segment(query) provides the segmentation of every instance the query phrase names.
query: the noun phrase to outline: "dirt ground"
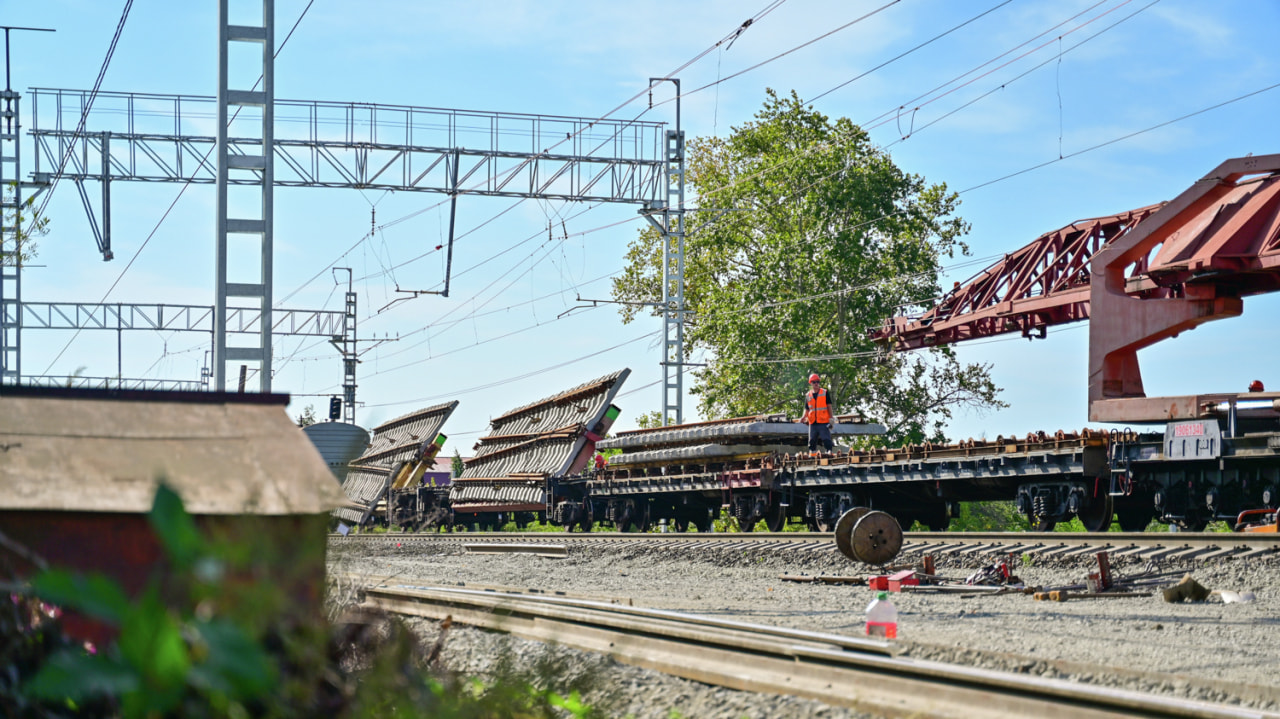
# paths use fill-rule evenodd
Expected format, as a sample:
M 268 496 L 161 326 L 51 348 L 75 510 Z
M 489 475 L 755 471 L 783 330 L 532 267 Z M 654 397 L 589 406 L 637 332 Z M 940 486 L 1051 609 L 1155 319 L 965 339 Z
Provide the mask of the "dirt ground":
M 1036 601 L 1024 594 L 892 594 L 899 616 L 899 643 L 906 655 L 1213 701 L 1223 701 L 1274 711 L 1280 708 L 1274 668 L 1280 665 L 1280 642 L 1275 641 L 1280 597 L 1280 556 L 1260 559 L 1144 566 L 1117 560 L 1113 570 L 1118 578 L 1145 572 L 1168 573 L 1170 584 L 1188 573 L 1208 589 L 1253 593 L 1254 602 L 1224 603 L 1217 593 L 1204 602 L 1167 603 L 1156 586 L 1148 597 L 1058 602 Z M 554 559 L 525 555 L 466 555 L 457 547 L 378 549 L 367 553 L 337 541 L 330 548 L 330 570 L 365 576 L 396 576 L 394 583 L 429 585 L 484 584 L 630 598 L 635 605 L 811 630 L 860 636 L 864 630 L 864 612 L 874 593 L 865 587 L 782 581 L 780 574 L 865 574 L 868 570 L 832 552 L 803 553 L 750 550 L 573 548 L 569 557 Z M 1090 558 L 1053 562 L 1020 561 L 1010 570 L 1027 585 L 1056 586 L 1083 582 L 1096 561 Z M 720 714 L 687 713 L 678 703 L 667 707 L 685 716 L 857 716 L 840 709 L 795 705 L 778 715 L 746 696 L 744 706 Z M 697 692 L 712 689 L 688 682 L 685 710 L 736 706 L 715 689 L 719 704 Z M 939 575 L 964 579 L 993 558 L 936 567 Z M 482 668 L 482 652 L 466 651 L 469 663 Z M 627 679 L 637 688 L 663 679 Z M 631 708 L 617 715 L 650 716 Z M 907 564 L 917 559 L 905 554 L 894 562 Z

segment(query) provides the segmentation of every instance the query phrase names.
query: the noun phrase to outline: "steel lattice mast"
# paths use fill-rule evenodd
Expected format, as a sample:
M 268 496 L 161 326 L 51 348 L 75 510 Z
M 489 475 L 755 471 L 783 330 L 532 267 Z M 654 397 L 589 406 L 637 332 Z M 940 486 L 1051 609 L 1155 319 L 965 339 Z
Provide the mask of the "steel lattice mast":
M 77 134 L 65 124 L 85 107 L 86 91 L 38 88 L 32 91 L 32 126 L 37 176 L 41 163 L 70 158 L 60 177 L 76 182 L 101 253 L 112 258 L 108 187 L 113 180 L 215 184 L 218 191 L 215 368 L 217 389 L 225 389 L 227 363 L 256 363 L 263 392 L 270 389 L 272 307 L 271 266 L 271 196 L 273 187 L 320 187 L 444 193 L 452 197 L 472 195 L 640 204 L 664 235 L 663 310 L 664 321 L 663 416 L 682 420 L 684 292 L 684 140 L 677 103 L 677 131 L 666 133 L 664 123 L 358 103 L 275 100 L 273 82 L 273 0 L 262 0 L 263 25 L 230 25 L 226 0 L 219 0 L 219 93 L 215 99 L 207 96 L 98 92 L 89 116 L 98 126 Z M 262 45 L 263 90 L 238 90 L 227 83 L 227 56 L 233 43 Z M 228 319 L 258 313 L 262 333 L 255 344 L 228 345 Z M 246 216 L 227 204 L 229 186 L 256 188 L 262 199 L 262 212 Z M 84 181 L 103 182 L 102 223 L 98 223 Z M 258 243 L 244 258 L 230 257 L 235 237 Z M 219 120 L 216 137 L 199 132 L 215 109 Z M 350 407 L 355 377 L 344 364 L 344 393 Z M 228 268 L 250 268 L 250 278 L 228 277 Z M 345 327 L 339 336 L 354 341 L 354 327 Z
M 216 263 L 213 372 L 215 390 L 225 391 L 227 363 L 256 362 L 261 392 L 270 392 L 272 376 L 271 318 L 273 298 L 273 261 L 274 117 L 274 0 L 261 0 L 261 25 L 245 26 L 229 24 L 229 0 L 219 0 L 219 54 L 216 157 Z M 260 46 L 262 90 L 241 90 L 231 88 L 228 69 L 231 47 L 238 42 Z M 255 343 L 245 346 L 228 346 L 228 312 L 232 307 L 256 307 L 262 317 Z M 251 208 L 229 208 L 228 181 L 233 174 L 258 192 L 259 207 L 255 218 Z M 233 107 L 237 115 L 249 107 L 248 139 L 249 152 L 232 154 L 228 136 Z M 238 269 L 249 268 L 247 281 L 230 282 L 228 270 L 232 264 Z M 241 250 L 239 240 L 233 259 L 231 238 L 257 244 L 250 252 Z
M 10 34 L 12 30 L 54 32 L 50 29 L 9 26 L 0 26 L 5 35 L 5 88 L 0 98 L 2 105 L 0 112 L 0 384 L 17 383 L 21 380 L 20 348 L 21 322 L 21 271 L 23 263 L 23 184 L 21 175 L 20 116 L 20 94 L 11 88 Z

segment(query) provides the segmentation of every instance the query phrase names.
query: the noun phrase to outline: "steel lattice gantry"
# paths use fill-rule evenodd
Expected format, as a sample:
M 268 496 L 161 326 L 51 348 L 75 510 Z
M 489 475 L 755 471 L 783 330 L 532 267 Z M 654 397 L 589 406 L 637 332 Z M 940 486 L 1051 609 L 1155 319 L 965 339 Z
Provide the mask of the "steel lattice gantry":
M 641 204 L 665 198 L 667 163 L 663 123 L 472 111 L 380 104 L 275 100 L 274 186 L 348 188 Z M 91 110 L 84 134 L 75 137 L 74 126 L 88 101 L 89 91 L 32 88 L 32 135 L 36 147 L 35 172 L 52 165 L 69 149 L 73 151 L 61 178 L 69 180 L 216 183 L 216 162 L 209 158 L 217 137 L 206 133 L 218 101 L 210 96 L 99 92 Z M 227 140 L 229 156 L 260 156 L 262 139 L 245 136 L 245 117 L 233 118 Z M 253 185 L 259 182 L 253 172 L 229 176 L 228 185 Z
M 278 100 L 266 106 L 270 93 L 265 86 L 263 92 L 227 91 L 219 97 L 100 92 L 93 103 L 83 134 L 75 135 L 75 126 L 88 103 L 88 91 L 35 88 L 31 92 L 36 177 L 70 150 L 70 159 L 60 176 L 81 185 L 88 180 L 103 182 L 105 201 L 111 181 L 218 183 L 262 187 L 264 216 L 241 221 L 225 216 L 225 202 L 219 199 L 219 282 L 270 314 L 270 187 L 319 187 L 377 189 L 471 195 L 630 203 L 679 211 L 682 194 L 673 197 L 669 172 L 672 148 L 663 123 L 588 119 L 557 116 L 465 111 L 394 105 Z M 263 237 L 262 276 L 258 281 L 225 284 L 223 249 L 227 231 Z M 227 26 L 223 15 L 223 63 L 228 41 L 269 42 L 268 29 Z M 230 360 L 255 358 L 264 363 L 263 374 L 269 374 L 270 335 L 255 347 L 228 350 Z M 104 257 L 111 256 L 110 222 L 96 223 L 88 192 L 80 192 Z M 682 291 L 673 296 L 680 310 L 666 313 L 668 339 L 680 343 L 683 318 Z M 222 129 L 217 136 L 206 134 L 213 118 Z M 230 107 L 248 108 L 250 112 L 228 116 Z M 269 49 L 264 49 L 264 80 L 268 75 Z M 210 159 L 215 148 L 226 159 L 221 162 Z M 675 157 L 683 166 L 683 142 Z M 669 374 L 672 359 L 663 357 Z M 274 151 L 262 153 L 265 142 Z
M 120 356 L 122 341 L 119 337 L 125 331 L 197 332 L 213 335 L 215 329 L 214 306 L 123 303 L 60 303 L 24 302 L 19 305 L 15 325 L 28 330 L 104 330 L 117 332 L 118 368 L 122 363 Z M 271 315 L 270 334 L 323 337 L 340 341 L 353 335 L 356 324 L 352 297 L 349 292 L 347 311 L 275 309 Z M 120 375 L 108 378 L 24 376 L 23 383 L 44 386 L 66 386 L 156 389 L 208 390 L 206 377 L 200 381 L 129 379 Z M 233 308 L 227 311 L 223 326 L 228 334 L 254 336 L 263 335 L 263 313 L 257 308 Z M 348 403 L 354 397 L 354 378 L 352 370 L 344 387 Z

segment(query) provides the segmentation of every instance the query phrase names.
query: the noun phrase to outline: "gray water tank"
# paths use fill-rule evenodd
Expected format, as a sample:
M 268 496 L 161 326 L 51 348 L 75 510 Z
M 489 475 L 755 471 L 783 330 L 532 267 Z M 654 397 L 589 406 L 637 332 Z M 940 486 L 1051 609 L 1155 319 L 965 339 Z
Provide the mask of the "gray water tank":
M 364 452 L 370 440 L 368 431 L 356 425 L 343 422 L 328 421 L 315 423 L 303 428 L 303 431 L 318 450 L 328 466 L 340 483 L 345 480 L 348 464 Z

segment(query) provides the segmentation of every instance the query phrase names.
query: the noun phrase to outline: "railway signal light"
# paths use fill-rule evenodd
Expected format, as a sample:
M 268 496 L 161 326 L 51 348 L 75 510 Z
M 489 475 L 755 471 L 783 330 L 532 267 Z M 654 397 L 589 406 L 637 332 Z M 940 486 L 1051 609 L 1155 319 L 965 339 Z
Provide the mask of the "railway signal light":
M 329 399 L 329 420 L 337 420 L 340 418 L 342 409 L 342 399 L 336 396 Z

